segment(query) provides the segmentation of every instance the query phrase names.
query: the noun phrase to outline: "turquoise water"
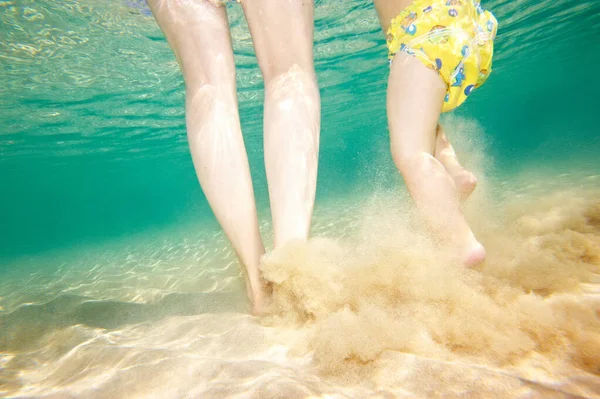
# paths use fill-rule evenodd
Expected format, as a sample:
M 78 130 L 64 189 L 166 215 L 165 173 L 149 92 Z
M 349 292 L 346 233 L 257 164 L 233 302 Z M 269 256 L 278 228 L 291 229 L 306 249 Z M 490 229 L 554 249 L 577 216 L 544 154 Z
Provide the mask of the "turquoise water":
M 2 18 L 0 64 L 4 83 L 0 89 L 2 128 L 0 151 L 3 220 L 0 255 L 6 258 L 118 236 L 151 227 L 169 225 L 184 217 L 213 220 L 193 172 L 185 136 L 182 80 L 171 52 L 151 16 L 115 2 L 51 2 L 3 1 L 0 10 Z M 490 81 L 457 113 L 480 123 L 490 143 L 486 151 L 500 173 L 526 165 L 589 157 L 591 168 L 599 168 L 596 155 L 600 145 L 595 115 L 599 103 L 600 83 L 592 71 L 600 62 L 600 20 L 597 2 L 562 2 L 500 1 L 488 4 L 501 21 L 493 75 Z M 385 100 L 387 70 L 385 43 L 372 6 L 368 1 L 317 1 L 315 55 L 323 109 L 318 199 L 341 195 L 350 187 L 371 190 L 373 175 L 389 177 L 395 173 L 388 161 Z M 230 9 L 238 73 L 241 115 L 260 208 L 268 206 L 265 174 L 262 162 L 262 84 L 247 29 L 239 8 Z
M 145 333 L 172 349 L 157 328 L 138 335 L 135 322 L 156 323 L 164 317 L 199 315 L 209 310 L 238 312 L 235 320 L 246 322 L 238 267 L 197 182 L 186 141 L 184 114 L 184 86 L 177 64 L 159 28 L 146 10 L 124 2 L 80 0 L 46 1 L 0 0 L 0 210 L 0 279 L 4 283 L 0 296 L 0 329 L 14 324 L 0 335 L 0 394 L 46 380 L 30 376 L 17 384 L 16 370 L 34 370 L 25 362 L 1 368 L 25 352 L 53 373 L 71 358 L 54 347 L 57 357 L 45 358 L 36 343 L 60 341 L 72 349 L 103 329 L 109 335 L 119 327 L 123 346 L 142 342 Z M 444 118 L 458 139 L 457 150 L 486 176 L 491 197 L 498 198 L 528 188 L 600 189 L 600 132 L 597 122 L 600 105 L 600 81 L 594 72 L 600 63 L 600 3 L 595 0 L 505 0 L 483 2 L 500 20 L 493 72 L 488 82 L 471 96 L 464 106 Z M 389 156 L 385 101 L 388 68 L 385 41 L 370 0 L 317 0 L 315 12 L 315 60 L 322 101 L 322 133 L 314 234 L 341 239 L 366 211 L 363 198 L 403 188 Z M 240 6 L 228 6 L 236 61 L 241 118 L 263 229 L 269 231 L 268 196 L 262 154 L 262 81 Z M 205 292 L 235 292 L 222 307 L 203 304 Z M 569 195 L 555 203 L 577 210 L 598 198 L 591 195 L 578 202 Z M 281 342 L 268 334 L 244 325 L 254 342 Z M 486 227 L 486 217 L 478 213 L 476 224 L 492 241 L 503 232 Z M 523 209 L 542 212 L 539 223 L 552 218 L 558 208 L 528 206 Z M 311 373 L 289 359 L 298 381 L 312 381 Z M 233 338 L 215 344 L 245 352 Z M 51 377 L 45 389 L 67 384 L 61 377 Z M 25 333 L 33 316 L 41 318 L 35 333 Z M 367 391 L 346 391 L 338 386 L 337 392 L 365 397 Z M 90 308 L 88 300 L 105 303 L 102 312 Z M 208 325 L 222 326 L 219 317 L 201 320 Z M 496 225 L 509 226 L 517 219 L 495 220 Z M 41 388 L 18 395 L 45 395 Z M 42 306 L 26 313 L 22 304 Z M 326 383 L 310 390 L 327 393 Z M 210 334 L 201 328 L 189 327 L 196 334 Z M 91 349 L 81 358 L 99 356 Z M 182 397 L 169 391 L 161 397 Z M 54 314 L 57 320 L 43 318 L 44 314 Z M 383 218 L 372 223 L 385 225 Z

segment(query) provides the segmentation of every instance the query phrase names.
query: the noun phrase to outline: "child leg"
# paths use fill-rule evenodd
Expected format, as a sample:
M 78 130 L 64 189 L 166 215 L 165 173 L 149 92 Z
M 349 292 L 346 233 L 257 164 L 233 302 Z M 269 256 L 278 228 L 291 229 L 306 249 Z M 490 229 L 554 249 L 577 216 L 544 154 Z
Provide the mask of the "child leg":
M 474 175 L 460 164 L 453 148 L 450 142 L 449 142 L 441 125 L 438 124 L 436 131 L 435 157 L 446 169 L 454 181 L 460 200 L 465 201 L 475 189 L 477 182 L 477 180 Z
M 486 254 L 483 246 L 476 240 L 461 211 L 459 197 L 456 186 L 451 176 L 442 163 L 433 156 L 436 145 L 436 130 L 446 89 L 438 75 L 421 64 L 415 57 L 399 52 L 392 63 L 388 86 L 387 108 L 390 132 L 392 156 L 407 185 L 410 194 L 418 208 L 434 232 L 444 241 L 454 246 L 457 251 L 456 255 L 462 263 L 469 266 L 482 262 Z
M 245 270 L 248 294 L 253 303 L 255 313 L 261 311 L 264 293 L 259 271 L 259 262 L 264 250 L 258 226 L 253 187 L 238 114 L 234 62 L 228 23 L 225 9 L 203 0 L 199 1 L 181 0 L 176 1 L 148 0 L 152 11 L 180 63 L 186 86 L 186 124 L 189 144 L 196 172 L 205 195 L 216 217 L 232 244 Z

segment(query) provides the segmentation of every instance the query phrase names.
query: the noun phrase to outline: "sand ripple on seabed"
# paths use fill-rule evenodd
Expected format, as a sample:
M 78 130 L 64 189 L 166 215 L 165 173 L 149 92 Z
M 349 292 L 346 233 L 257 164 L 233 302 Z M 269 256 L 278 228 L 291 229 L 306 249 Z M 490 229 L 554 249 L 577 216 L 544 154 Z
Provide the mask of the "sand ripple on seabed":
M 0 317 L 0 394 L 24 397 L 88 397 L 92 398 L 137 397 L 175 398 L 186 397 L 370 397 L 600 397 L 600 195 L 596 189 L 560 190 L 546 194 L 532 191 L 509 194 L 500 203 L 476 197 L 467 212 L 489 252 L 489 260 L 481 270 L 466 270 L 448 262 L 417 230 L 396 199 L 382 195 L 358 206 L 362 213 L 352 212 L 357 224 L 353 236 L 338 240 L 317 238 L 307 245 L 292 244 L 268 255 L 264 263 L 266 277 L 273 282 L 275 313 L 259 321 L 243 314 L 245 307 L 238 271 L 231 271 L 232 285 L 225 289 L 163 295 L 153 303 L 106 300 L 92 301 L 81 295 L 60 295 L 50 302 L 18 307 Z M 170 275 L 175 287 L 187 278 L 183 272 Z M 153 269 L 158 279 L 170 269 L 166 266 Z M 126 286 L 130 281 L 114 279 L 113 288 Z M 91 275 L 81 279 L 81 285 L 95 278 Z M 317 226 L 331 224 L 322 217 Z M 69 293 L 75 285 L 63 287 Z M 135 287 L 143 292 L 141 281 Z

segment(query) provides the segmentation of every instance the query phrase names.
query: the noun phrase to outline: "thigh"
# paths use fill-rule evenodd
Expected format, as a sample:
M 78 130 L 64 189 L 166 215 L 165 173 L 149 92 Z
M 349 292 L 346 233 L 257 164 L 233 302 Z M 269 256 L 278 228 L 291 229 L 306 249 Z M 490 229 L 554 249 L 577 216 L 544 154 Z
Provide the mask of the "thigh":
M 432 155 L 435 148 L 436 130 L 439 119 L 446 90 L 445 84 L 436 73 L 423 65 L 414 57 L 403 52 L 398 52 L 392 62 L 388 87 L 387 106 L 392 149 L 407 158 L 417 153 L 426 152 Z
M 187 86 L 201 86 L 205 84 L 223 84 L 235 82 L 235 69 L 229 27 L 225 7 L 215 6 L 210 0 L 147 0 L 155 18 L 166 37 L 181 67 Z
M 287 72 L 294 64 L 306 71 L 313 71 L 313 43 L 314 21 L 314 0 L 243 0 L 242 5 L 247 19 L 259 64 L 266 81 L 270 78 Z

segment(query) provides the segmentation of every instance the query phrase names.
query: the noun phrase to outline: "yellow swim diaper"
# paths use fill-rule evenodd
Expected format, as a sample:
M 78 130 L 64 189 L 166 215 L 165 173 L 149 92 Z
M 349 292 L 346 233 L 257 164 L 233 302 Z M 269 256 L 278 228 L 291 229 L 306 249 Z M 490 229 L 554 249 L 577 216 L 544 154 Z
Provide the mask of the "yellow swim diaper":
M 442 112 L 447 112 L 461 105 L 474 89 L 480 86 L 485 82 L 491 71 L 493 51 L 493 43 L 497 30 L 497 22 L 493 14 L 482 9 L 478 0 L 416 0 L 391 21 L 387 34 L 390 65 L 397 51 L 403 51 L 414 56 L 426 66 L 436 71 L 447 85 L 447 91 Z

